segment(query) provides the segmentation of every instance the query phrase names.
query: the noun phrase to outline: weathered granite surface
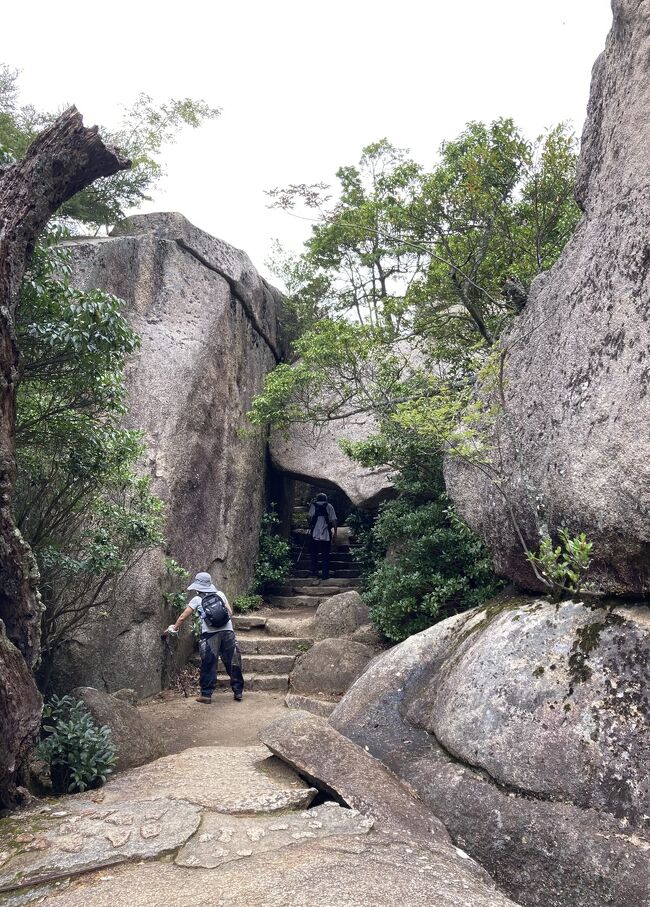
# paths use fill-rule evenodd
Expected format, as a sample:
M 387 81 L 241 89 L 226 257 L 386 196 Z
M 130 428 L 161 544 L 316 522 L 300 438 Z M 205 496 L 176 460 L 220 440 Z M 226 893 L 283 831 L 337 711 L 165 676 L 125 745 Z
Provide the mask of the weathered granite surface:
M 352 634 L 361 627 L 369 623 L 369 609 L 357 591 L 352 590 L 328 597 L 319 604 L 310 627 L 310 635 L 316 639 L 322 639 L 347 636 Z
M 269 448 L 273 465 L 279 470 L 305 482 L 338 488 L 346 494 L 354 506 L 371 509 L 392 494 L 393 485 L 387 468 L 375 469 L 364 468 L 344 454 L 338 443 L 340 439 L 355 441 L 365 440 L 378 429 L 365 414 L 335 421 L 316 427 L 306 424 L 297 424 L 290 427 L 287 432 L 272 431 L 269 443 Z
M 372 903 L 393 907 L 514 907 L 513 902 L 497 891 L 489 875 L 449 841 L 443 827 L 386 768 L 337 734 L 346 756 L 353 752 L 359 757 L 345 781 L 346 797 L 369 805 L 380 818 L 330 802 L 305 810 L 313 793 L 286 764 L 270 756 L 267 747 L 201 747 L 119 775 L 100 790 L 54 800 L 0 822 L 0 905 L 8 907 L 37 903 L 50 907 L 161 907 L 191 907 L 360 907 Z M 329 768 L 345 778 L 345 765 L 335 758 Z
M 308 806 L 315 793 L 279 760 L 270 757 L 267 749 L 262 746 L 245 747 L 203 746 L 191 748 L 119 774 L 101 790 L 78 795 L 108 805 L 138 799 L 167 797 L 173 800 L 183 800 L 214 811 L 228 814 L 265 813 Z
M 364 670 L 375 654 L 375 650 L 366 645 L 343 638 L 329 638 L 317 642 L 297 659 L 290 675 L 290 687 L 292 691 L 305 694 L 320 693 L 331 696 L 342 695 Z
M 292 812 L 280 817 L 271 815 L 247 817 L 226 816 L 215 813 L 207 813 L 198 832 L 183 846 L 175 860 L 177 865 L 212 869 L 228 863 L 271 851 L 285 849 L 303 841 L 321 839 L 338 835 L 367 835 L 374 825 L 373 819 L 364 816 L 356 810 L 345 809 L 335 803 L 327 803 L 317 808 Z
M 144 468 L 153 477 L 153 489 L 166 503 L 167 554 L 192 571 L 208 570 L 230 597 L 247 588 L 256 559 L 259 522 L 264 504 L 266 450 L 263 440 L 238 436 L 253 398 L 282 351 L 278 294 L 260 278 L 246 254 L 200 231 L 179 214 L 153 214 L 129 218 L 109 238 L 81 239 L 70 243 L 74 283 L 81 288 L 99 287 L 125 299 L 127 319 L 142 339 L 141 348 L 131 357 L 127 373 L 129 426 L 142 430 L 149 454 Z M 118 600 L 108 620 L 99 618 L 76 640 L 72 640 L 57 665 L 58 688 L 82 684 L 112 691 L 128 685 L 144 696 L 160 690 L 163 652 L 159 634 L 166 624 L 162 594 L 165 571 L 163 551 L 156 551 L 141 561 L 120 586 Z
M 579 165 L 577 197 L 585 216 L 554 267 L 534 281 L 527 305 L 503 343 L 506 353 L 503 378 L 504 409 L 495 426 L 486 428 L 492 448 L 498 433 L 499 461 L 493 453 L 493 467 L 506 498 L 485 473 L 456 458 L 447 458 L 445 470 L 446 485 L 460 514 L 491 548 L 499 571 L 526 589 L 541 590 L 527 562 L 508 511 L 510 506 L 529 547 L 536 551 L 541 531 L 547 527 L 553 537 L 564 526 L 574 533 L 584 530 L 594 546 L 593 578 L 608 592 L 647 595 L 650 589 L 650 376 L 650 191 L 650 122 L 650 0 L 612 0 L 614 20 L 605 50 L 595 64 Z
M 4 622 L 0 621 L 0 809 L 14 804 L 20 798 L 19 769 L 39 731 L 42 700 L 30 671 L 22 655 L 7 637 Z
M 173 802 L 168 799 L 134 800 L 115 804 L 110 808 L 73 798 L 64 798 L 18 815 L 14 819 L 0 820 L 0 894 L 24 886 L 26 881 L 33 885 L 68 877 L 87 870 L 95 870 L 129 860 L 151 858 L 176 849 L 197 830 L 200 820 L 200 808 L 182 800 Z
M 454 840 L 484 866 L 511 897 L 526 907 L 630 907 L 649 902 L 650 842 L 644 829 L 650 807 L 647 766 L 650 762 L 650 670 L 648 666 L 650 619 L 647 607 L 592 608 L 572 601 L 556 605 L 539 599 L 503 598 L 485 609 L 456 616 L 414 636 L 380 656 L 364 672 L 333 712 L 329 723 L 408 781 L 446 826 Z
M 160 907 L 161 891 L 168 907 L 345 907 L 367 907 L 370 903 L 388 907 L 517 907 L 514 903 L 485 881 L 474 877 L 467 868 L 472 862 L 444 856 L 421 845 L 403 841 L 380 833 L 364 836 L 337 835 L 321 840 L 298 843 L 289 849 L 276 850 L 249 858 L 246 863 L 234 862 L 211 870 L 181 867 L 166 862 L 124 867 L 108 874 L 73 881 L 67 890 L 41 901 L 44 907 L 106 907 Z

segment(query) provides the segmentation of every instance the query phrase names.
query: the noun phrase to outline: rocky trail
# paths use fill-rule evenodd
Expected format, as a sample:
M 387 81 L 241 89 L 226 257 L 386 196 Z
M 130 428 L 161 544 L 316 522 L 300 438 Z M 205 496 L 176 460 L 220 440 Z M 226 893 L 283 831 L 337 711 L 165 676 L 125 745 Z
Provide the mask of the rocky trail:
M 485 871 L 451 843 L 443 825 L 414 798 L 413 792 L 364 751 L 329 728 L 328 734 L 343 746 L 343 758 L 306 766 L 325 780 L 306 781 L 297 771 L 303 737 L 328 727 L 323 720 L 300 712 L 289 713 L 277 693 L 252 693 L 239 705 L 223 692 L 209 708 L 180 697 L 143 707 L 162 732 L 172 754 L 117 775 L 99 790 L 42 801 L 0 823 L 0 906 L 9 907 L 37 903 L 50 907 L 132 907 L 197 907 L 360 907 L 374 901 L 383 905 L 457 907 L 507 907 L 514 903 L 498 892 Z M 271 753 L 289 747 L 281 759 Z
M 168 755 L 115 774 L 101 790 L 34 802 L 28 809 L 0 822 L 0 906 L 10 907 L 39 902 L 48 907 L 132 907 L 191 907 L 360 907 L 374 901 L 385 906 L 506 907 L 514 903 L 497 891 L 486 871 L 452 843 L 444 827 L 410 790 L 368 753 L 309 712 L 287 710 L 287 705 L 302 705 L 328 715 L 337 702 L 290 692 L 290 674 L 306 653 L 325 642 L 318 607 L 356 589 L 359 573 L 348 545 L 334 553 L 328 582 L 311 578 L 296 545 L 292 575 L 259 612 L 234 618 L 242 651 L 246 688 L 243 702 L 234 702 L 224 675 L 209 707 L 194 701 L 195 673 L 186 696 L 169 690 L 140 704 L 136 712 Z M 311 737 L 324 731 L 330 751 L 312 750 Z

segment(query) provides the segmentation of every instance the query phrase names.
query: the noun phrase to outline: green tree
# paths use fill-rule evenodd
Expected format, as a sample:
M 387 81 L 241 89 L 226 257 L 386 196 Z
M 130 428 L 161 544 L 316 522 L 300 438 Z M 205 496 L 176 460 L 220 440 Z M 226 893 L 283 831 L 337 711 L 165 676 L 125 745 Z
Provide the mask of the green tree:
M 221 111 L 203 101 L 186 98 L 168 100 L 158 104 L 147 94 L 141 93 L 131 106 L 125 107 L 121 123 L 113 130 L 101 127 L 101 133 L 108 142 L 120 148 L 133 162 L 132 167 L 109 178 L 100 179 L 68 201 L 59 212 L 60 217 L 77 232 L 107 227 L 121 221 L 128 211 L 150 199 L 150 192 L 164 172 L 160 157 L 163 147 L 173 142 L 184 127 L 195 128 L 219 116 Z M 0 63 L 0 165 L 20 159 L 37 134 L 54 119 L 54 115 L 36 110 L 32 105 L 20 105 L 17 85 L 19 73 Z
M 41 678 L 45 684 L 56 651 L 63 642 L 70 640 L 92 613 L 108 613 L 120 576 L 149 548 L 162 542 L 162 504 L 150 491 L 148 478 L 137 475 L 137 464 L 144 449 L 138 433 L 120 427 L 125 410 L 124 366 L 127 357 L 140 343 L 122 315 L 120 299 L 99 291 L 82 292 L 70 287 L 68 257 L 60 243 L 61 229 L 46 234 L 36 249 L 24 280 L 16 327 L 23 358 L 17 402 L 16 437 L 18 472 L 16 491 L 16 521 L 34 551 L 41 574 L 41 593 L 44 601 Z
M 145 199 L 163 172 L 160 157 L 164 145 L 172 142 L 184 126 L 195 128 L 220 113 L 203 101 L 173 99 L 158 105 L 142 93 L 126 111 L 116 130 L 101 129 L 104 137 L 132 158 L 133 166 L 107 179 L 100 179 L 71 199 L 58 212 L 55 226 L 39 241 L 24 280 L 16 324 L 22 371 L 17 400 L 16 437 L 18 473 L 16 492 L 17 524 L 35 552 L 41 575 L 41 593 L 46 607 L 43 618 L 41 682 L 45 685 L 58 647 L 77 633 L 91 614 L 108 613 L 124 573 L 151 547 L 162 543 L 162 504 L 151 492 L 148 478 L 139 475 L 138 465 L 144 449 L 139 433 L 122 428 L 125 405 L 124 370 L 126 359 L 140 343 L 125 320 L 121 300 L 100 291 L 81 292 L 71 287 L 68 257 L 63 244 L 68 232 L 88 232 L 112 225 Z M 0 168 L 20 159 L 38 132 L 54 118 L 19 101 L 17 72 L 0 65 Z
M 581 215 L 573 197 L 577 143 L 564 123 L 532 142 L 526 140 L 510 119 L 499 119 L 490 124 L 469 123 L 458 138 L 442 145 L 438 162 L 429 172 L 384 140 L 364 149 L 358 166 L 339 169 L 339 195 L 332 205 L 326 185 L 296 186 L 271 192 L 274 206 L 292 207 L 301 200 L 318 217 L 301 256 L 293 261 L 286 256 L 277 263 L 280 278 L 290 270 L 292 305 L 303 317 L 304 330 L 293 346 L 293 363 L 281 365 L 267 377 L 264 390 L 254 401 L 249 417 L 254 424 L 285 429 L 293 422 L 321 423 L 365 412 L 375 419 L 378 433 L 363 443 L 340 442 L 346 453 L 368 466 L 392 465 L 400 498 L 385 508 L 371 536 L 371 547 L 393 552 L 367 578 L 367 594 L 379 627 L 394 640 L 462 607 L 477 603 L 496 588 L 485 550 L 455 515 L 441 488 L 440 461 L 445 450 L 470 458 L 477 468 L 485 468 L 484 423 L 493 417 L 491 408 L 471 403 L 476 380 L 491 381 L 498 392 L 503 353 L 497 340 L 525 306 L 532 279 L 556 260 Z M 301 298 L 300 275 L 308 275 L 307 292 Z

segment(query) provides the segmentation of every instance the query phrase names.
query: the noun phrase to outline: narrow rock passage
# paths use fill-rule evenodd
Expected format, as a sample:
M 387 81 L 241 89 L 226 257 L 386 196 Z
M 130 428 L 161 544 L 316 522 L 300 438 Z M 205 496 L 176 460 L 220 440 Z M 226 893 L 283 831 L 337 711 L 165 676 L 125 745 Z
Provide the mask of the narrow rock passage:
M 333 557 L 333 575 L 326 585 L 307 576 L 296 551 L 293 575 L 270 598 L 264 611 L 234 618 L 243 654 L 246 688 L 242 703 L 234 701 L 224 674 L 209 706 L 193 700 L 199 673 L 189 678 L 188 697 L 170 690 L 139 706 L 162 737 L 169 755 L 115 775 L 103 789 L 35 803 L 29 810 L 0 823 L 0 907 L 14 907 L 37 902 L 49 907 L 160 907 L 314 907 L 365 907 L 370 903 L 403 907 L 513 907 L 480 866 L 452 844 L 442 824 L 394 777 L 391 800 L 384 805 L 384 788 L 371 791 L 358 810 L 325 799 L 284 760 L 259 743 L 269 727 L 290 714 L 285 704 L 290 673 L 297 658 L 314 644 L 311 632 L 318 603 L 332 595 L 355 588 L 359 574 L 348 549 Z M 355 752 L 371 788 L 375 777 L 385 778 L 386 769 L 353 743 L 345 742 L 354 760 Z M 403 807 L 392 812 L 395 803 L 413 807 L 413 821 L 404 822 Z

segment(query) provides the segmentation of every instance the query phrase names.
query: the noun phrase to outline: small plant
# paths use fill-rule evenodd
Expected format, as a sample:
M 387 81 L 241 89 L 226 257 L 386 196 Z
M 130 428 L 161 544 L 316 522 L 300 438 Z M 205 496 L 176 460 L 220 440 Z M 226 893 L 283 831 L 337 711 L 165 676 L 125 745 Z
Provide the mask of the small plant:
M 165 560 L 166 574 L 165 581 L 169 588 L 163 595 L 165 602 L 171 607 L 174 614 L 177 615 L 183 610 L 186 604 L 186 594 L 185 585 L 189 577 L 189 572 L 173 559 L 168 557 Z M 178 588 L 180 584 L 184 585 L 182 591 Z
M 569 536 L 568 530 L 562 528 L 559 532 L 560 545 L 554 546 L 549 535 L 542 539 L 537 553 L 527 552 L 527 559 L 539 572 L 543 580 L 549 587 L 553 600 L 557 601 L 569 595 L 578 595 L 583 587 L 591 562 L 593 543 L 589 542 L 584 532 L 574 537 Z
M 258 560 L 255 568 L 252 587 L 255 593 L 264 593 L 270 586 L 282 584 L 288 577 L 291 565 L 289 543 L 280 537 L 278 533 L 280 522 L 274 506 L 262 516 L 259 540 L 259 551 Z
M 263 603 L 262 595 L 252 593 L 250 594 L 243 594 L 234 599 L 233 605 L 234 611 L 238 613 L 245 614 L 261 607 Z
M 99 727 L 92 718 L 83 702 L 67 695 L 62 697 L 55 696 L 44 706 L 42 731 L 46 735 L 37 748 L 37 756 L 49 765 L 54 790 L 59 793 L 81 791 L 102 785 L 116 764 L 116 751 L 110 739 L 110 729 L 105 726 Z

